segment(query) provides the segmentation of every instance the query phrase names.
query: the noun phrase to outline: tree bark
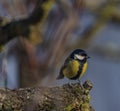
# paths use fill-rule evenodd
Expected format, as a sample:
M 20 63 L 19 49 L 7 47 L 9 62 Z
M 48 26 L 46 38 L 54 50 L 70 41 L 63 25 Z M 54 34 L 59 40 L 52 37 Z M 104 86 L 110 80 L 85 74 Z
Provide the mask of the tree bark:
M 80 83 L 70 84 L 66 84 L 62 86 L 50 87 L 42 87 L 19 89 L 12 90 L 1 88 L 0 91 L 0 111 L 94 111 L 90 104 L 90 97 L 89 93 L 92 88 L 92 84 L 90 81 L 86 81 L 83 85 L 80 85 Z

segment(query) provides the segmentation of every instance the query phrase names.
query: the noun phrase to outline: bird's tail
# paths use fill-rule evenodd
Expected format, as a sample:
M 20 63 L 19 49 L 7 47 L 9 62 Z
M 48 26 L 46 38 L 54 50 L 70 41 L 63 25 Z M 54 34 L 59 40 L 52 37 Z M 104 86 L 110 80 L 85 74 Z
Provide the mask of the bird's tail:
M 63 67 L 62 67 L 57 78 L 55 79 L 60 79 L 64 78 L 64 76 L 62 72 L 63 72 Z
M 55 79 L 60 79 L 64 78 L 64 75 L 63 74 L 59 74 L 57 78 Z

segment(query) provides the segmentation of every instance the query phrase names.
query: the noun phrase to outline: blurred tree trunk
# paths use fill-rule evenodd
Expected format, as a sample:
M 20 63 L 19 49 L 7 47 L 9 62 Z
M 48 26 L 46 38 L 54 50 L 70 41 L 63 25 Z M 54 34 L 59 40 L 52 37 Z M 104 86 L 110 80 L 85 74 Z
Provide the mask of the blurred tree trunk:
M 0 110 L 5 111 L 43 111 L 94 111 L 90 104 L 90 97 L 89 92 L 92 88 L 92 84 L 90 81 L 86 81 L 83 85 L 83 86 L 78 83 L 69 85 L 70 84 L 66 84 L 62 86 L 50 87 L 43 87 L 29 88 L 13 90 L 5 89 L 0 89 Z

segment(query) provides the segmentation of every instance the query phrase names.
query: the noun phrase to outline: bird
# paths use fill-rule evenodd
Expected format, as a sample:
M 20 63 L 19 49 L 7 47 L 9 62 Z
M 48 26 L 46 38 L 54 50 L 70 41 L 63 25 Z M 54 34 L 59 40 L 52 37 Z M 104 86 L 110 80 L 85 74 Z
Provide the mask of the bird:
M 86 51 L 85 51 L 82 49 L 76 49 L 71 53 L 70 54 L 66 59 L 60 70 L 59 74 L 57 78 L 58 79 L 63 79 L 65 77 L 71 80 L 78 80 L 80 83 L 80 78 L 84 75 L 86 71 L 88 66 L 88 62 L 87 59 L 91 58 L 87 55 Z

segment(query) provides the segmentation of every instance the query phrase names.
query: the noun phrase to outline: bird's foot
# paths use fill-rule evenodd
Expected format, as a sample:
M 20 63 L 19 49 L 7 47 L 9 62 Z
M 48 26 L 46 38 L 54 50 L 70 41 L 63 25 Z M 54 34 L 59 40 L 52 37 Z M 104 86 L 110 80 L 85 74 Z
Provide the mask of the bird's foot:
M 70 83 L 69 81 L 68 85 L 71 89 L 73 85 L 71 82 Z
M 78 82 L 81 88 L 84 89 L 84 88 L 81 81 L 78 79 Z

